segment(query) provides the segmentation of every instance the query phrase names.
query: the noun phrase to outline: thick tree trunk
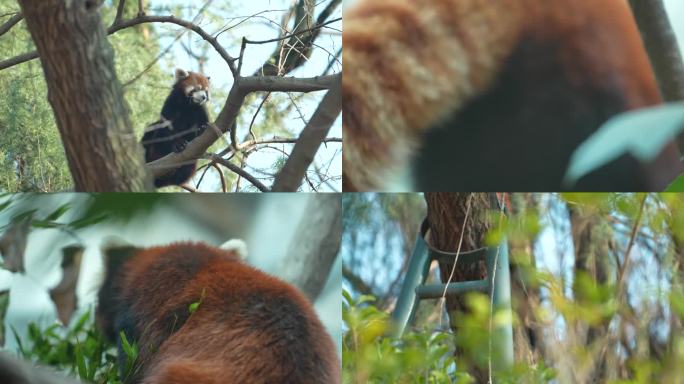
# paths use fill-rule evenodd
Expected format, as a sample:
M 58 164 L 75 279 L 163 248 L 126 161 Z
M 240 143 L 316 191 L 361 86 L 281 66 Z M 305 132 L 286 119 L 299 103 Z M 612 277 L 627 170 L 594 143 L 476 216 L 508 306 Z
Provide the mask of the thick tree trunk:
M 40 57 L 48 88 L 48 95 L 62 139 L 76 191 L 140 191 L 151 190 L 151 183 L 145 172 L 142 150 L 136 139 L 124 104 L 123 91 L 115 73 L 113 51 L 106 38 L 107 34 L 101 21 L 100 10 L 101 0 L 20 0 L 24 17 Z
M 575 255 L 573 288 L 574 298 L 580 302 L 585 299 L 577 278 L 577 274 L 586 274 L 597 284 L 606 284 L 609 279 L 609 242 L 611 237 L 608 232 L 607 222 L 595 211 L 586 211 L 582 208 L 570 205 L 568 209 Z M 608 331 L 608 323 L 588 325 L 583 322 L 574 327 L 579 345 L 589 347 L 605 338 Z M 608 350 L 595 361 L 593 368 L 588 371 L 592 382 L 604 382 L 609 374 L 606 362 Z
M 513 324 L 515 361 L 532 366 L 540 361 L 544 361 L 545 354 L 543 329 L 539 325 L 536 313 L 541 304 L 539 286 L 529 281 L 530 271 L 536 270 L 536 264 L 534 252 L 534 244 L 535 238 L 525 237 L 509 238 L 509 250 L 511 265 L 511 286 L 512 308 L 520 321 Z M 538 204 L 534 195 L 530 193 L 516 193 L 511 199 L 512 211 L 510 215 L 524 214 L 529 209 L 534 208 Z
M 301 289 L 311 301 L 315 301 L 323 289 L 339 252 L 341 240 L 342 226 L 342 205 L 338 194 L 323 194 L 310 197 L 307 207 L 307 213 L 298 225 L 297 234 L 292 240 L 288 249 L 288 258 L 282 264 L 281 269 L 283 273 L 281 277 Z
M 461 252 L 477 249 L 485 245 L 484 238 L 490 226 L 487 214 L 488 210 L 493 209 L 489 195 L 485 193 L 426 193 L 425 198 L 427 202 L 427 219 L 431 229 L 429 241 L 435 247 L 443 251 L 456 252 L 463 231 L 463 242 L 461 246 Z M 457 263 L 452 281 L 477 280 L 486 278 L 486 266 L 483 260 L 480 264 L 473 264 Z M 460 330 L 458 324 L 454 320 L 457 313 L 469 313 L 463 296 L 447 297 L 446 305 L 451 321 L 451 328 L 457 336 Z M 470 372 L 478 382 L 487 382 L 488 372 L 481 358 L 470 356 L 468 360 L 478 363 Z M 440 263 L 440 274 L 442 282 L 447 282 L 454 265 L 450 263 Z M 470 204 L 470 212 L 465 228 L 463 226 L 468 204 Z
M 684 100 L 684 64 L 675 33 L 672 28 L 666 9 L 662 0 L 629 0 L 657 80 L 661 92 L 664 100 L 670 102 Z M 680 152 L 684 153 L 684 134 L 679 134 L 678 141 Z
M 0 382 L 13 384 L 17 383 L 26 384 L 81 384 L 79 381 L 65 377 L 63 373 L 56 372 L 46 367 L 36 367 L 31 363 L 17 359 L 4 351 L 0 351 Z

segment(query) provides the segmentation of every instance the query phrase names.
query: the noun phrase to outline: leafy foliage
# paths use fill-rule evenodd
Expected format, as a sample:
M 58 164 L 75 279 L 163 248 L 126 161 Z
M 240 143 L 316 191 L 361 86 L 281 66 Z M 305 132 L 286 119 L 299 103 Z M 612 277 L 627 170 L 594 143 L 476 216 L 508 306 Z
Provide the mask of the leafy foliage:
M 343 341 L 343 383 L 471 383 L 475 380 L 467 373 L 464 367 L 475 362 L 465 358 L 455 358 L 453 345 L 457 345 L 464 351 L 463 356 L 479 356 L 486 359 L 488 342 L 489 300 L 484 294 L 472 294 L 469 298 L 470 305 L 473 310 L 471 314 L 459 316 L 458 321 L 468 331 L 459 336 L 427 329 L 420 331 L 407 332 L 400 339 L 387 336 L 391 331 L 393 326 L 387 314 L 377 309 L 372 303 L 376 300 L 371 296 L 361 296 L 354 300 L 348 292 L 343 291 L 343 321 L 347 329 Z M 555 371 L 542 365 L 532 366 L 517 365 L 511 370 L 502 374 L 496 382 L 509 383 L 549 383 L 555 376 Z
M 398 339 L 386 336 L 392 329 L 388 314 L 394 301 L 394 297 L 383 297 L 382 301 L 363 294 L 367 270 L 379 271 L 372 276 L 381 276 L 378 292 L 393 281 L 380 275 L 403 262 L 400 256 L 389 257 L 386 266 L 376 262 L 392 249 L 384 244 L 396 241 L 396 233 L 379 234 L 369 246 L 349 238 L 343 247 L 347 269 L 345 284 L 353 294 L 344 292 L 344 382 L 399 383 L 428 382 L 442 383 L 467 382 L 472 379 L 464 373 L 476 366 L 486 371 L 491 352 L 495 359 L 496 350 L 489 352 L 490 322 L 513 321 L 516 365 L 498 377 L 499 382 L 546 383 L 550 382 L 671 383 L 684 381 L 684 286 L 683 281 L 684 197 L 680 194 L 515 194 L 513 212 L 503 218 L 491 217 L 495 224 L 485 238 L 489 245 L 508 239 L 512 266 L 513 319 L 507 319 L 492 313 L 489 296 L 471 293 L 465 297 L 467 311 L 449 313 L 449 320 L 458 326 L 456 333 L 444 333 L 445 311 L 438 301 L 422 301 L 412 324 L 419 329 Z M 375 196 L 345 199 L 345 236 L 367 226 L 387 225 L 377 221 L 392 221 L 370 202 Z M 356 265 L 346 263 L 363 254 L 367 262 Z M 421 353 L 422 360 L 407 359 L 413 352 Z M 411 343 L 417 338 L 423 341 L 422 346 Z M 432 353 L 442 347 L 439 359 Z
M 41 329 L 34 323 L 29 323 L 27 340 L 22 341 L 17 332 L 13 330 L 14 335 L 20 348 L 19 353 L 23 358 L 49 365 L 68 374 L 73 375 L 86 382 L 120 384 L 117 366 L 117 358 L 114 347 L 104 340 L 103 336 L 95 327 L 94 321 L 90 311 L 85 311 L 68 330 L 63 330 L 60 324 L 54 324 L 45 329 Z M 136 357 L 132 347 L 130 356 Z
M 442 333 L 419 332 L 407 334 L 398 339 L 384 336 L 390 332 L 392 325 L 388 315 L 372 305 L 375 300 L 372 296 L 364 296 L 354 299 L 347 292 L 343 290 L 343 323 L 347 330 L 343 339 L 343 383 L 436 383 L 449 382 L 454 363 L 447 341 L 449 335 Z

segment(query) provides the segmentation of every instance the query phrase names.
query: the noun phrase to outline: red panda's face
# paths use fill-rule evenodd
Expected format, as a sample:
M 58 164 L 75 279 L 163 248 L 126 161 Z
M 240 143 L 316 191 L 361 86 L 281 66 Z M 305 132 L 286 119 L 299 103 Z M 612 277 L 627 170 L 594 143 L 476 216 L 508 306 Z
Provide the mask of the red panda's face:
M 186 71 L 181 69 L 177 69 L 175 74 L 176 82 L 175 86 L 182 90 L 185 96 L 189 98 L 195 104 L 201 105 L 208 101 L 210 96 L 209 87 L 209 78 L 197 73 Z

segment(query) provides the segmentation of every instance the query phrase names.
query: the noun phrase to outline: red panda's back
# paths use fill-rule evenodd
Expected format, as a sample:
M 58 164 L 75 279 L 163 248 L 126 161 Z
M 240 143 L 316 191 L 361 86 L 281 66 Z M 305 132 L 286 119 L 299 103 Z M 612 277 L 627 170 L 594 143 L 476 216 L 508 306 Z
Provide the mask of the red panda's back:
M 496 0 L 392 0 L 383 2 L 363 1 L 345 15 L 343 99 L 344 119 L 343 185 L 345 190 L 376 190 L 385 188 L 409 169 L 417 190 L 465 191 L 470 190 L 557 190 L 570 187 L 582 190 L 635 190 L 662 188 L 665 177 L 655 179 L 649 169 L 632 158 L 624 157 L 573 186 L 561 185 L 572 152 L 608 119 L 622 112 L 659 103 L 660 97 L 655 80 L 628 3 L 623 0 Z M 673 176 L 680 167 L 675 147 L 671 144 L 663 153 L 664 172 Z
M 134 333 L 140 346 L 141 383 L 334 383 L 340 381 L 340 366 L 335 346 L 307 299 L 292 286 L 244 264 L 234 254 L 200 244 L 179 244 L 138 251 L 123 267 L 121 283 L 121 307 L 127 318 L 134 318 Z

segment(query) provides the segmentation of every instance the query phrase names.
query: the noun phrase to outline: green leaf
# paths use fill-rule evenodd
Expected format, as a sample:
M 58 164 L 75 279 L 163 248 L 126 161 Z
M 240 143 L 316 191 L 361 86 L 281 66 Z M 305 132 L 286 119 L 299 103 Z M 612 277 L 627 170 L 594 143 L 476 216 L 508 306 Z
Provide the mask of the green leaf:
M 58 219 L 59 218 L 70 209 L 70 203 L 66 203 L 60 206 L 43 219 L 45 221 L 54 221 Z
M 0 212 L 4 210 L 11 205 L 12 201 L 11 199 L 7 199 L 5 202 L 1 203 L 0 204 Z
M 197 311 L 198 307 L 199 309 L 200 302 L 195 302 L 189 305 L 189 313 L 192 314 Z
M 79 229 L 94 225 L 103 221 L 107 219 L 107 215 L 103 213 L 102 214 L 98 214 L 81 218 L 73 221 L 68 224 L 68 226 L 74 229 Z
M 684 174 L 680 174 L 666 189 L 665 192 L 684 192 Z
M 82 347 L 78 344 L 77 343 L 75 351 L 75 355 L 78 371 L 79 378 L 83 379 L 87 379 L 88 377 L 88 371 L 84 356 L 82 352 Z
M 134 345 L 130 344 L 126 337 L 125 333 L 122 331 L 120 331 L 121 345 L 124 352 L 130 359 L 134 360 L 137 356 L 137 347 Z
M 57 228 L 62 226 L 62 224 L 57 223 L 49 221 L 39 220 L 34 220 L 32 223 L 32 227 L 37 228 Z
M 24 357 L 29 357 L 29 354 L 27 350 L 26 350 L 16 329 L 14 326 L 10 325 L 10 328 L 12 332 L 19 349 L 20 354 Z

